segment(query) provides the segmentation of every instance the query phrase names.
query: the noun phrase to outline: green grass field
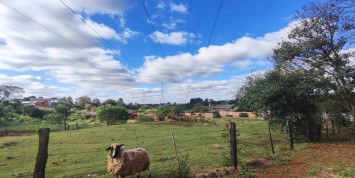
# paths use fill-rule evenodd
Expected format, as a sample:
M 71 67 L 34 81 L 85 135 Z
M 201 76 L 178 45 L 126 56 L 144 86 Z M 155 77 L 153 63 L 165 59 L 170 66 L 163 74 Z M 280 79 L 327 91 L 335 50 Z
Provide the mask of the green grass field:
M 229 162 L 229 145 L 226 125 L 231 119 L 204 123 L 159 122 L 145 123 L 136 123 L 108 126 L 101 126 L 76 130 L 51 132 L 49 143 L 49 155 L 46 168 L 46 177 L 87 177 L 91 176 L 102 177 L 111 177 L 106 171 L 106 158 L 108 153 L 105 149 L 113 143 L 117 143 L 124 144 L 126 148 L 145 147 L 149 153 L 151 164 L 151 172 L 153 177 L 177 177 L 177 167 L 175 156 L 172 144 L 172 133 L 174 133 L 178 154 L 182 163 L 185 163 L 184 170 L 189 170 L 194 173 L 198 172 L 202 172 L 212 168 L 226 166 Z M 0 137 L 0 177 L 11 177 L 15 176 L 32 177 L 38 146 L 38 135 L 33 134 L 22 136 Z M 239 159 L 241 165 L 250 160 L 257 158 L 265 157 L 271 154 L 266 122 L 259 120 L 248 120 L 232 119 L 237 123 Z M 275 131 L 273 133 L 276 153 L 281 154 L 288 151 L 285 135 Z M 147 178 L 147 173 L 142 175 Z M 296 149 L 302 145 L 297 145 Z

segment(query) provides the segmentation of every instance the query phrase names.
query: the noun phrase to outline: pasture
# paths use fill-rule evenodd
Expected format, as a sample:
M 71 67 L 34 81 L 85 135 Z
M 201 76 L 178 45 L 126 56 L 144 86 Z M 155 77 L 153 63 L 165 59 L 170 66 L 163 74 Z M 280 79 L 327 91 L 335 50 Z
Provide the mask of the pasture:
M 175 153 L 172 144 L 172 133 L 174 133 L 178 153 L 183 172 L 187 174 L 191 174 L 207 172 L 215 168 L 220 168 L 229 165 L 229 146 L 228 131 L 226 125 L 229 121 L 233 121 L 237 123 L 238 161 L 241 168 L 246 162 L 258 158 L 270 156 L 271 152 L 266 122 L 261 120 L 229 119 L 230 120 L 221 119 L 207 122 L 196 123 L 192 122 L 165 122 L 135 123 L 95 127 L 76 130 L 51 132 L 49 142 L 49 154 L 46 169 L 46 177 L 112 177 L 106 171 L 106 157 L 108 152 L 105 149 L 113 143 L 124 144 L 126 148 L 145 147 L 149 153 L 151 162 L 151 168 L 152 177 L 177 177 L 177 164 L 175 158 Z M 38 134 L 31 134 L 22 136 L 0 137 L 0 177 L 32 177 L 32 173 L 34 168 L 38 146 Z M 273 134 L 276 154 L 283 154 L 288 152 L 287 140 L 286 135 L 281 133 L 278 129 L 274 129 Z M 302 148 L 306 144 L 296 144 L 296 150 Z M 147 174 L 143 173 L 142 176 L 147 178 Z

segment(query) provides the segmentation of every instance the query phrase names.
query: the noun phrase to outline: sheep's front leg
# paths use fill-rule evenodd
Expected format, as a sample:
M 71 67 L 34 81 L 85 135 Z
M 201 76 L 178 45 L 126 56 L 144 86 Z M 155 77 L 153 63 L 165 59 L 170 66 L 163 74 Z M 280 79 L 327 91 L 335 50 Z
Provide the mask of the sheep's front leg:
M 140 174 L 140 171 L 137 175 L 137 178 L 139 178 Z

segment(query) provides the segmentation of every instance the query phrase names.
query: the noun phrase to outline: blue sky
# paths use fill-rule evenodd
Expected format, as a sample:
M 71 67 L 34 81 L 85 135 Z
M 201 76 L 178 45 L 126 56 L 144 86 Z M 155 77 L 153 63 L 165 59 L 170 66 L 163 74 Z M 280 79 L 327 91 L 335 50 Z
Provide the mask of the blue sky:
M 171 102 L 184 103 L 195 97 L 207 98 L 216 100 L 233 99 L 237 91 L 241 87 L 246 76 L 254 72 L 261 72 L 273 67 L 268 58 L 281 39 L 286 37 L 296 11 L 309 2 L 304 0 L 251 0 L 245 1 L 223 0 L 213 33 L 212 30 L 221 0 L 183 0 L 179 1 L 143 0 L 155 31 L 154 33 L 141 0 L 71 0 L 11 0 L 0 0 L 0 70 L 0 84 L 23 86 L 26 92 L 23 96 L 64 97 L 70 96 L 74 98 L 87 95 L 91 98 L 98 98 L 102 101 L 108 98 L 114 99 L 123 98 L 125 102 L 148 103 Z M 164 91 L 164 97 L 160 96 L 162 87 Z

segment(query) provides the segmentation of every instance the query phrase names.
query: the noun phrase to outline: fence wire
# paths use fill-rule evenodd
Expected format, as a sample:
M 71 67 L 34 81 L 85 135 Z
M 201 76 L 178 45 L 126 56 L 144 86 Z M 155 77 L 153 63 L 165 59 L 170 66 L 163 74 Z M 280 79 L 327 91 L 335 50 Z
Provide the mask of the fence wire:
M 229 161 L 229 146 L 228 129 L 225 124 L 217 124 L 210 126 L 203 126 L 202 124 L 196 129 L 191 129 L 187 128 L 183 130 L 171 128 L 173 129 L 163 132 L 164 129 L 158 126 L 152 126 L 145 130 L 129 126 L 114 127 L 114 133 L 111 133 L 112 128 L 108 127 L 110 131 L 106 131 L 104 126 L 102 131 L 78 130 L 72 130 L 55 134 L 64 134 L 68 136 L 72 135 L 81 141 L 65 137 L 53 137 L 50 134 L 48 159 L 46 173 L 51 177 L 65 173 L 65 177 L 79 177 L 88 174 L 106 175 L 110 177 L 106 172 L 106 160 L 108 152 L 105 150 L 110 144 L 118 142 L 124 144 L 127 149 L 139 147 L 143 147 L 149 152 L 151 164 L 151 172 L 156 177 L 176 173 L 177 169 L 177 163 L 172 141 L 171 133 L 174 133 L 176 143 L 176 147 L 180 163 L 184 165 L 184 169 L 192 169 L 213 167 L 226 165 Z M 237 144 L 239 157 L 241 162 L 245 162 L 256 158 L 269 156 L 271 152 L 267 127 L 258 127 L 252 122 L 237 122 Z M 279 153 L 287 147 L 287 138 L 282 134 L 277 134 L 273 139 L 276 153 Z M 14 174 L 24 172 L 28 173 L 33 171 L 27 170 L 22 171 L 10 170 L 5 170 L 0 167 L 0 177 L 10 177 Z M 10 155 L 16 152 L 26 152 L 25 148 L 16 146 L 9 149 L 0 146 L 0 151 L 5 152 Z M 30 152 L 33 154 L 26 154 L 24 159 L 34 165 L 35 156 L 37 146 L 32 146 Z M 101 139 L 91 139 L 91 137 L 100 137 Z

